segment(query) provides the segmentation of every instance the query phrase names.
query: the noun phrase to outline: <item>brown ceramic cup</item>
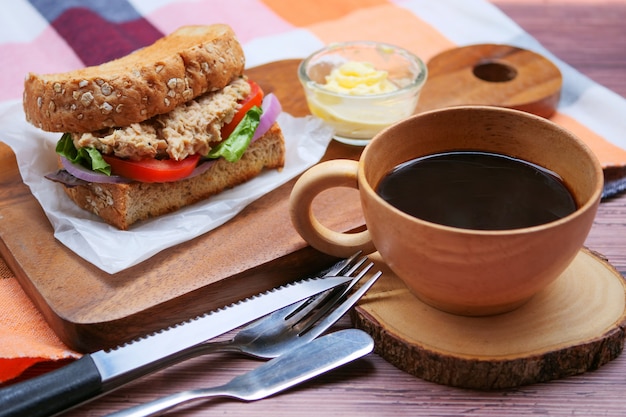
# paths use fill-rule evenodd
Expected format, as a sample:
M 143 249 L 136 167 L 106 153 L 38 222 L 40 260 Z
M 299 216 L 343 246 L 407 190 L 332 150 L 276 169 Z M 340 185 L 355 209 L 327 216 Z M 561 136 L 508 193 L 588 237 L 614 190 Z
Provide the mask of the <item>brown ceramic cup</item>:
M 502 108 L 479 106 L 463 106 L 428 112 L 413 116 L 382 131 L 366 146 L 359 161 L 333 160 L 316 165 L 304 173 L 296 183 L 291 195 L 290 206 L 292 220 L 299 233 L 314 248 L 334 256 L 347 257 L 359 249 L 367 253 L 377 250 L 384 261 L 418 298 L 435 308 L 455 314 L 478 316 L 508 312 L 522 305 L 553 281 L 566 269 L 582 247 L 591 227 L 600 201 L 603 184 L 603 173 L 600 163 L 590 149 L 573 134 L 546 119 L 524 112 Z M 512 156 L 544 167 L 558 174 L 569 189 L 579 207 L 575 212 L 560 219 L 536 226 L 506 230 L 478 230 L 457 228 L 425 221 L 402 212 L 381 198 L 375 191 L 380 179 L 399 164 L 414 158 L 453 150 L 479 150 Z M 315 218 L 311 206 L 316 195 L 326 189 L 341 186 L 358 188 L 367 230 L 359 233 L 341 233 L 328 229 Z

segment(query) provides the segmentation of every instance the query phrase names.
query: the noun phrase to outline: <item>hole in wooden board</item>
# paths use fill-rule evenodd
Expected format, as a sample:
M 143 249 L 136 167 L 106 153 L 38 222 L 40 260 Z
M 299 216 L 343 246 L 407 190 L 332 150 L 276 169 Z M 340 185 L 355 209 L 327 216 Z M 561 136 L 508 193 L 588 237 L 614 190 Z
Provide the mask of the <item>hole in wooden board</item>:
M 484 61 L 477 64 L 473 69 L 473 74 L 479 79 L 490 82 L 507 82 L 513 80 L 517 75 L 517 70 L 513 67 L 507 64 L 495 61 Z

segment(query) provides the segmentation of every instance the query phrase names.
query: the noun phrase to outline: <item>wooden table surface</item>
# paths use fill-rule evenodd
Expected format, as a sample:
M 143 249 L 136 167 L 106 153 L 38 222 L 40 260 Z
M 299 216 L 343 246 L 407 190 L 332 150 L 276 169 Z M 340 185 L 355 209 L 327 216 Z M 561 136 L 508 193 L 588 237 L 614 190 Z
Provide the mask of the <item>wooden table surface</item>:
M 458 389 L 426 382 L 398 370 L 372 353 L 367 357 L 275 397 L 252 403 L 243 403 L 231 400 L 212 400 L 174 411 L 168 415 L 202 416 L 217 415 L 258 416 L 380 416 L 387 415 L 436 416 L 479 415 L 492 416 L 515 415 L 620 416 L 626 414 L 626 355 L 621 356 L 596 371 L 560 380 L 496 392 L 484 392 Z M 495 4 L 557 56 L 597 82 L 626 98 L 626 0 L 493 0 Z M 253 360 L 219 354 L 195 359 L 141 379 L 110 394 L 69 412 L 67 416 L 99 416 L 181 390 L 221 384 L 259 364 Z M 586 245 L 590 248 L 603 254 L 622 274 L 626 276 L 626 193 L 603 202 Z M 346 327 L 351 324 L 345 318 L 338 327 Z M 25 377 L 43 370 L 37 368 Z

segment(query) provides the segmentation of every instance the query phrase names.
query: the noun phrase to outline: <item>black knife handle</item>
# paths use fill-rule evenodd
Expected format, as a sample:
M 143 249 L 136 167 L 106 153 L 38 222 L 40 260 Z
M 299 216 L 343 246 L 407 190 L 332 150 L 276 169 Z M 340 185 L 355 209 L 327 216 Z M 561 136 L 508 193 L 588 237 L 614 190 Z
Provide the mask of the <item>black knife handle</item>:
M 49 416 L 77 405 L 100 394 L 102 390 L 102 383 L 100 374 L 90 355 L 86 355 L 78 360 L 60 368 L 35 378 L 0 389 L 0 417 L 12 417 L 21 416 L 40 417 Z

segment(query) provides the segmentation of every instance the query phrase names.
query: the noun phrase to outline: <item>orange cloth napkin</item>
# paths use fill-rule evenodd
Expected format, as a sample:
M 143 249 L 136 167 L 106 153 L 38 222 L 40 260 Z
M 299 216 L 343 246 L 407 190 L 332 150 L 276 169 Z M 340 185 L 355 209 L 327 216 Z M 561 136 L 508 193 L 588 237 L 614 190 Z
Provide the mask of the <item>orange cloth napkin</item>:
M 4 260 L 0 257 L 0 383 L 10 380 L 22 374 L 24 370 L 39 362 L 72 358 L 80 358 L 80 354 L 68 349 L 59 339 L 47 324 L 42 316 L 30 301 Z

